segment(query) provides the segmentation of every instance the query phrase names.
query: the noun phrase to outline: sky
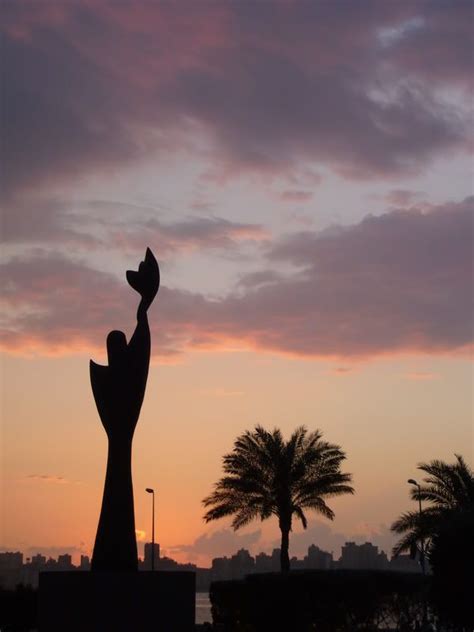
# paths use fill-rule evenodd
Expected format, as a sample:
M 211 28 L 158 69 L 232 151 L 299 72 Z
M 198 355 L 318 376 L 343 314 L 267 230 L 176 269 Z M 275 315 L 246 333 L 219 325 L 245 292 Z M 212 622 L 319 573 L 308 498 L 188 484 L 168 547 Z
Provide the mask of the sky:
M 221 475 L 222 456 L 231 451 L 236 436 L 258 424 L 280 428 L 286 437 L 302 424 L 345 450 L 344 471 L 352 473 L 356 495 L 329 501 L 337 516 L 332 523 L 311 513 L 307 532 L 296 525 L 290 540 L 290 554 L 301 556 L 312 542 L 337 555 L 345 540 L 372 541 L 388 551 L 394 542 L 388 528 L 401 512 L 413 508 L 406 479 L 419 477 L 418 463 L 462 455 L 473 465 L 472 337 L 473 113 L 472 3 L 460 1 L 326 1 L 218 2 L 46 1 L 4 0 L 1 5 L 3 170 L 2 175 L 1 449 L 0 548 L 32 554 L 91 554 L 101 502 L 107 445 L 89 385 L 89 358 L 105 363 L 105 338 L 113 328 L 133 333 L 137 297 L 125 281 L 125 270 L 136 269 L 148 245 L 159 259 L 162 286 L 149 314 L 152 336 L 152 359 L 146 395 L 134 441 L 133 464 L 136 527 L 140 553 L 151 532 L 151 503 L 144 487 L 156 489 L 156 533 L 164 554 L 202 565 L 245 546 L 253 553 L 279 545 L 275 521 L 257 522 L 234 534 L 227 520 L 205 525 L 201 502 Z

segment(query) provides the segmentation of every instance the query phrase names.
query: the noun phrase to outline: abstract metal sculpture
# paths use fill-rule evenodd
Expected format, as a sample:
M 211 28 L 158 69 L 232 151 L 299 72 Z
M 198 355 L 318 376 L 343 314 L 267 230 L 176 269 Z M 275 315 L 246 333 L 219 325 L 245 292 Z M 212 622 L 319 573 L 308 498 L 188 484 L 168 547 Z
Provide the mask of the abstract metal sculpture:
M 148 247 L 144 260 L 140 263 L 138 271 L 127 271 L 126 275 L 129 285 L 140 294 L 141 298 L 137 313 L 137 326 L 128 344 L 123 331 L 111 331 L 107 338 L 108 366 L 101 366 L 90 360 L 90 375 L 93 393 L 97 408 L 108 438 L 108 459 L 102 505 L 91 565 L 93 571 L 137 571 L 138 563 L 135 529 L 131 463 L 132 441 L 144 397 L 149 367 L 151 343 L 147 312 L 159 288 L 160 277 L 158 263 Z

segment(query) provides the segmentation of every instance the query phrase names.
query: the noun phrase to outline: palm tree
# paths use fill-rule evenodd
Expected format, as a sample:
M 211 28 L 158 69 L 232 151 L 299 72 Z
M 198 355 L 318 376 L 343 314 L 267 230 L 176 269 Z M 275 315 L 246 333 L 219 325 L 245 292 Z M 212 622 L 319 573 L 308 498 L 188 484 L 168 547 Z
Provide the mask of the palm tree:
M 232 527 L 236 530 L 257 518 L 264 520 L 274 515 L 278 518 L 281 535 L 280 563 L 282 571 L 289 571 L 289 534 L 292 528 L 293 515 L 301 521 L 303 528 L 307 528 L 307 520 L 303 509 L 315 510 L 330 520 L 334 519 L 334 513 L 326 503 L 327 498 L 355 492 L 350 485 L 351 475 L 340 471 L 341 462 L 346 458 L 340 447 L 323 441 L 320 430 L 309 433 L 305 427 L 298 427 L 286 443 L 279 428 L 269 432 L 259 425 L 253 431 L 247 431 L 236 439 L 232 453 L 223 456 L 223 469 L 226 474 L 216 483 L 213 493 L 203 500 L 204 506 L 209 508 L 203 519 L 207 522 L 227 516 L 234 515 Z
M 393 549 L 394 556 L 406 551 L 416 550 L 418 542 L 424 542 L 424 549 L 429 555 L 433 539 L 443 529 L 446 522 L 461 513 L 472 512 L 474 508 L 474 473 L 460 455 L 455 455 L 456 461 L 452 464 L 439 460 L 419 464 L 418 469 L 428 475 L 423 479 L 425 484 L 411 490 L 411 496 L 413 500 L 431 503 L 422 512 L 414 511 L 405 512 L 391 526 L 392 531 L 403 536 Z

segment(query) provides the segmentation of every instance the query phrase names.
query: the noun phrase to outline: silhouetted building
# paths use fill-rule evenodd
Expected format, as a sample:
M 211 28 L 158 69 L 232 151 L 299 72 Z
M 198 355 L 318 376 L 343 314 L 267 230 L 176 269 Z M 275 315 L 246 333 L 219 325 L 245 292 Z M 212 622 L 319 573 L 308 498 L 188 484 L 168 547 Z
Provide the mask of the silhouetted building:
M 273 571 L 273 561 L 271 556 L 263 552 L 260 553 L 255 556 L 255 568 L 256 572 L 261 573 L 269 572 Z
M 242 578 L 246 575 L 255 572 L 255 560 L 246 549 L 241 549 L 230 558 L 225 557 L 219 558 L 214 558 L 212 561 L 211 575 L 212 581 L 228 579 L 237 579 Z
M 303 561 L 303 568 L 310 569 L 320 569 L 327 570 L 332 568 L 333 562 L 333 558 L 332 554 L 322 550 L 314 544 L 308 547 L 308 552 Z
M 58 570 L 64 571 L 69 570 L 73 570 L 74 568 L 72 564 L 72 558 L 70 554 L 63 554 L 58 556 L 58 560 L 57 562 L 58 566 Z
M 0 585 L 6 588 L 13 588 L 21 583 L 23 566 L 23 554 L 20 552 L 5 552 L 0 554 Z
M 217 581 L 221 580 L 230 579 L 231 575 L 230 568 L 230 559 L 224 556 L 224 557 L 216 558 L 212 559 L 211 574 L 212 581 Z
M 299 559 L 295 556 L 292 556 L 290 560 L 290 566 L 291 570 L 302 570 L 306 568 L 304 559 Z
M 246 549 L 240 549 L 236 554 L 231 557 L 230 562 L 230 569 L 232 578 L 242 578 L 246 575 L 255 572 L 255 560 Z
M 4 552 L 0 554 L 0 570 L 17 569 L 21 568 L 23 564 L 23 553 L 19 552 Z
M 155 569 L 157 569 L 157 565 L 160 559 L 160 547 L 159 543 L 145 543 L 144 550 L 144 558 L 143 562 L 141 566 L 142 570 L 151 570 L 152 566 L 152 562 L 153 548 L 154 546 L 154 559 Z
M 181 565 L 176 561 L 171 558 L 165 556 L 161 558 L 157 561 L 155 559 L 155 568 L 161 570 L 173 571 L 174 570 L 181 570 Z
M 338 564 L 338 568 L 357 569 L 385 569 L 389 568 L 388 560 L 386 555 L 383 551 L 379 552 L 378 547 L 368 542 L 358 545 L 353 542 L 346 542 L 342 548 L 341 555 Z
M 196 573 L 196 586 L 198 591 L 206 591 L 212 581 L 242 578 L 252 573 L 280 572 L 280 549 L 274 549 L 271 554 L 262 552 L 252 557 L 247 549 L 241 549 L 229 558 L 225 556 L 213 559 L 211 568 L 198 568 L 193 563 L 181 564 L 168 557 L 160 557 L 160 545 L 155 542 L 155 569 L 170 571 L 191 571 Z M 406 572 L 421 573 L 420 560 L 413 560 L 407 555 L 401 555 L 392 558 L 389 562 L 385 553 L 369 542 L 359 545 L 353 542 L 346 542 L 342 548 L 340 560 L 334 562 L 332 553 L 324 551 L 314 544 L 309 546 L 307 554 L 303 559 L 291 557 L 291 568 L 295 570 L 300 569 L 317 569 L 328 570 L 334 568 L 361 569 L 385 569 Z M 85 571 L 90 569 L 90 558 L 86 555 L 81 555 L 79 566 L 73 566 L 70 554 L 60 554 L 57 560 L 38 554 L 34 555 L 23 565 L 23 554 L 19 552 L 0 553 L 0 586 L 11 589 L 20 584 L 37 587 L 39 571 L 80 570 Z M 139 561 L 139 570 L 151 570 L 152 543 L 146 543 L 144 549 L 144 560 Z M 430 572 L 428 564 L 425 569 Z
M 30 564 L 32 568 L 33 569 L 41 570 L 45 565 L 46 563 L 46 558 L 45 556 L 38 553 L 38 554 L 32 556 Z
M 89 556 L 85 555 L 81 555 L 80 558 L 80 564 L 79 569 L 83 571 L 87 571 L 90 570 L 91 565 Z

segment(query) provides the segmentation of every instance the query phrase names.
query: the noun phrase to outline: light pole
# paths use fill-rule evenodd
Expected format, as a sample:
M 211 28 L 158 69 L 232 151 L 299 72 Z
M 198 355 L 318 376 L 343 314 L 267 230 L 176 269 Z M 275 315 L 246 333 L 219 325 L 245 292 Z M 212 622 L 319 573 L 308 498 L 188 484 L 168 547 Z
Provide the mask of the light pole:
M 420 497 L 421 492 L 421 488 L 417 481 L 413 479 L 409 479 L 407 482 L 412 485 L 416 486 L 418 489 L 419 512 L 420 518 L 420 527 L 422 520 L 422 514 L 421 495 Z M 421 558 L 420 556 L 422 572 L 423 576 L 425 576 L 425 563 L 424 544 L 424 540 L 420 539 Z
M 411 485 L 417 486 L 418 490 L 419 511 L 420 519 L 420 526 L 421 528 L 422 516 L 421 495 L 420 497 L 421 490 L 420 486 L 415 479 L 409 479 L 407 482 Z M 423 591 L 423 629 L 427 629 L 428 624 L 427 607 L 426 596 Z M 425 568 L 425 562 L 424 541 L 422 537 L 420 540 L 421 557 L 420 558 L 423 577 L 426 575 Z
M 146 492 L 152 494 L 152 553 L 151 566 L 151 570 L 154 571 L 155 546 L 155 496 L 154 489 L 150 488 L 146 488 Z

